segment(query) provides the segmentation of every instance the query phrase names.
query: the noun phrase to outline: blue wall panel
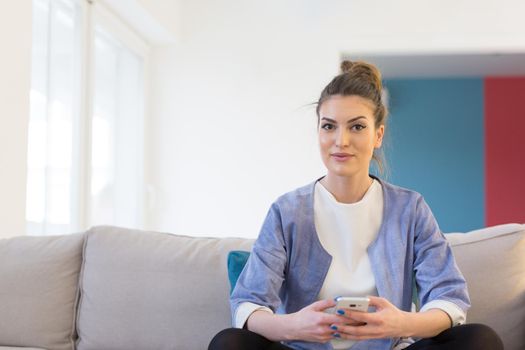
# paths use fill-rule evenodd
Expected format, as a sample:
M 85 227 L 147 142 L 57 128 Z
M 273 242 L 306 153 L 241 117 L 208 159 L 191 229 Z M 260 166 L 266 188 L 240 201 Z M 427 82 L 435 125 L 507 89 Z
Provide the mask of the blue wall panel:
M 388 126 L 389 134 L 385 141 L 385 152 L 389 171 L 386 179 L 395 184 L 412 189 L 422 193 L 437 219 L 443 232 L 464 231 L 483 227 L 485 223 L 484 216 L 484 178 L 483 79 L 427 79 L 387 80 L 385 84 L 389 92 L 390 118 Z

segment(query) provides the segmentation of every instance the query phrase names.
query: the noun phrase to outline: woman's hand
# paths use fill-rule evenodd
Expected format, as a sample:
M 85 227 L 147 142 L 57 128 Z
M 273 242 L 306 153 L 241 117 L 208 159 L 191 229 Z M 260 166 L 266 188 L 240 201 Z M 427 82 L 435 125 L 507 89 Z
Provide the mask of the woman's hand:
M 325 312 L 326 309 L 334 307 L 337 304 L 332 300 L 320 300 L 309 305 L 297 312 L 288 315 L 290 324 L 292 331 L 290 338 L 295 340 L 299 340 L 313 342 L 319 342 L 323 343 L 329 341 L 334 338 L 333 334 L 337 332 L 331 327 L 336 324 L 341 324 L 348 321 L 342 316 Z
M 345 313 L 343 316 L 347 319 L 342 323 L 336 324 L 338 335 L 344 339 L 359 340 L 379 338 L 386 338 L 407 336 L 408 332 L 408 313 L 400 310 L 384 298 L 370 296 L 370 306 L 376 307 L 376 312 L 368 313 L 345 309 Z M 344 325 L 347 324 L 355 324 L 353 325 Z

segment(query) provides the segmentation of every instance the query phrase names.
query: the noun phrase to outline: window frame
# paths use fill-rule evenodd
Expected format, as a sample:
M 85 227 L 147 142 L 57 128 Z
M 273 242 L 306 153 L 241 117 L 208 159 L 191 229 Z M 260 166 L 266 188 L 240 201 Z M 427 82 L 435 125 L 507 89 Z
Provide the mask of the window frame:
M 82 182 L 80 188 L 79 226 L 84 229 L 90 226 L 91 215 L 90 211 L 91 205 L 91 180 L 92 118 L 93 114 L 95 66 L 95 47 L 94 49 L 96 25 L 99 24 L 118 41 L 143 60 L 143 102 L 142 106 L 143 114 L 140 127 L 142 131 L 142 144 L 141 153 L 137 155 L 140 160 L 141 169 L 139 195 L 139 202 L 142 203 L 138 220 L 138 226 L 143 227 L 146 221 L 145 190 L 144 158 L 145 154 L 145 120 L 148 107 L 147 82 L 149 78 L 149 64 L 150 46 L 137 33 L 101 2 L 92 0 L 83 1 L 86 8 L 84 12 L 86 18 L 84 27 L 86 42 L 84 55 L 85 65 L 85 75 L 86 83 L 82 85 L 85 104 L 81 118 L 84 129 L 81 156 L 82 162 Z
M 146 120 L 149 98 L 147 89 L 150 73 L 150 47 L 146 41 L 129 26 L 125 23 L 102 2 L 93 0 L 72 0 L 80 9 L 80 39 L 77 44 L 79 59 L 75 65 L 78 78 L 76 83 L 79 89 L 77 100 L 73 102 L 77 113 L 72 125 L 72 137 L 73 135 L 70 195 L 70 232 L 86 230 L 90 226 L 91 216 L 91 170 L 92 124 L 94 96 L 95 62 L 95 34 L 96 26 L 100 25 L 108 34 L 142 60 L 142 115 L 139 126 L 142 136 L 139 158 L 140 178 L 137 190 L 140 203 L 139 208 L 140 216 L 137 220 L 137 228 L 142 228 L 146 220 L 145 189 L 145 176 Z M 39 230 L 44 235 L 57 232 L 48 232 L 47 215 L 42 224 L 26 220 L 26 229 L 28 233 Z M 43 225 L 40 230 L 34 225 Z

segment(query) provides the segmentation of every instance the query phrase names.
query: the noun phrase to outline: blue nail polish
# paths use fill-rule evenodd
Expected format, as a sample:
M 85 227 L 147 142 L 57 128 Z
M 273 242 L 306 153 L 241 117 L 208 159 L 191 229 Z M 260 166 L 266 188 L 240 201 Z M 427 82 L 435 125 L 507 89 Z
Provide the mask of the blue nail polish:
M 340 309 L 338 309 L 337 312 L 338 314 L 343 315 L 345 314 L 344 310 Z
M 337 330 L 337 326 L 333 325 L 330 327 L 332 330 Z
M 337 338 L 340 338 L 341 337 L 339 333 L 334 333 L 334 335 L 333 336 Z

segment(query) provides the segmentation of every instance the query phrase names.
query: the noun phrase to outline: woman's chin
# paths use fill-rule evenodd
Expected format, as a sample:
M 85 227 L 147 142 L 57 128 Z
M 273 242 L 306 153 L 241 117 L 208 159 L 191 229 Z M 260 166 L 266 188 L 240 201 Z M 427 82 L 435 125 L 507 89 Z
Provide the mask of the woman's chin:
M 328 173 L 332 176 L 337 177 L 352 177 L 356 176 L 357 173 L 358 175 L 358 171 L 351 169 L 328 169 Z

